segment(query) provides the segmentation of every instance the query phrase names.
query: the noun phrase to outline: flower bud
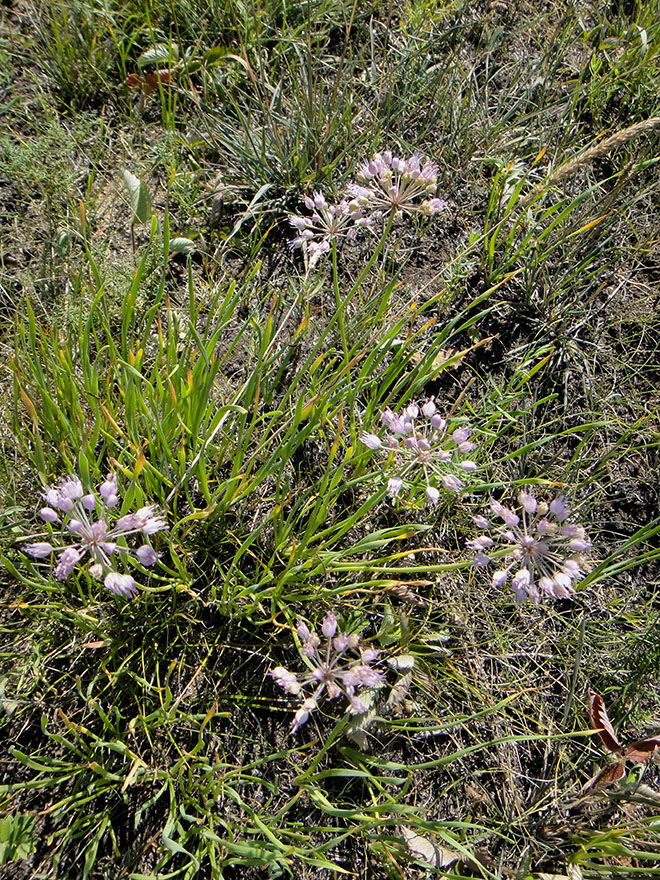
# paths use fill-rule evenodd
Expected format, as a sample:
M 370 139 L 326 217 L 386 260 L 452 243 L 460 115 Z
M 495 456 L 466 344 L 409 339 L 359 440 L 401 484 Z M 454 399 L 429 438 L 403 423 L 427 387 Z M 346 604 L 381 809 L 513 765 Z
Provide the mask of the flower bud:
M 569 510 L 565 504 L 562 496 L 558 496 L 550 503 L 549 508 L 556 518 L 561 521 L 569 515 Z
M 344 652 L 349 645 L 348 635 L 344 634 L 340 634 L 333 639 L 333 646 L 335 650 L 339 653 Z
M 342 692 L 340 687 L 335 681 L 331 681 L 327 683 L 326 689 L 327 699 L 332 700 L 338 698 Z
M 591 545 L 589 541 L 584 539 L 576 538 L 570 541 L 569 546 L 573 551 L 579 552 L 583 552 L 590 548 Z
M 431 486 L 427 486 L 425 492 L 428 503 L 433 505 L 437 504 L 440 498 L 440 493 L 438 489 Z
M 459 479 L 453 475 L 449 474 L 445 474 L 442 478 L 443 485 L 445 489 L 455 494 L 460 493 L 463 487 L 463 483 Z
M 532 494 L 521 491 L 518 495 L 518 500 L 525 511 L 530 514 L 535 514 L 538 505 L 536 500 Z
M 379 449 L 382 445 L 382 441 L 377 435 L 369 433 L 363 432 L 359 437 L 360 441 L 370 449 L 373 450 Z
M 337 629 L 337 620 L 333 612 L 328 612 L 325 617 L 322 623 L 322 631 L 325 637 L 329 639 L 335 636 Z
M 350 706 L 350 715 L 360 715 L 365 714 L 368 710 L 367 706 L 362 699 L 356 696 L 352 696 Z
M 43 507 L 39 513 L 40 518 L 44 521 L 50 523 L 54 523 L 59 521 L 59 517 L 56 511 L 49 507 Z
M 518 571 L 514 576 L 512 582 L 512 588 L 518 592 L 526 589 L 530 583 L 531 578 L 530 571 L 524 567 Z
M 427 400 L 422 406 L 422 411 L 425 417 L 430 419 L 436 412 L 437 408 L 433 397 Z
M 310 639 L 311 635 L 311 632 L 307 625 L 302 621 L 298 621 L 296 628 L 297 634 L 302 641 L 306 641 Z
M 60 487 L 60 495 L 75 500 L 83 496 L 83 490 L 81 482 L 77 477 L 74 476 L 64 481 Z
M 125 574 L 123 575 L 116 572 L 111 572 L 104 578 L 104 583 L 105 587 L 115 594 L 130 598 L 137 593 L 137 587 L 135 581 L 132 576 Z
M 81 557 L 81 553 L 74 547 L 66 547 L 60 554 L 54 573 L 57 578 L 64 581 L 71 573 Z
M 403 485 L 403 479 L 396 477 L 389 479 L 387 486 L 387 493 L 393 497 L 397 497 Z
M 106 480 L 99 487 L 99 493 L 103 499 L 107 499 L 108 497 L 117 493 L 117 482 L 115 474 L 108 474 Z
M 54 549 L 50 543 L 46 542 L 38 542 L 22 546 L 23 552 L 35 558 L 39 559 L 44 558 L 52 553 Z
M 146 544 L 139 547 L 136 552 L 136 556 L 139 562 L 144 566 L 152 566 L 157 560 L 157 554 L 150 545 Z

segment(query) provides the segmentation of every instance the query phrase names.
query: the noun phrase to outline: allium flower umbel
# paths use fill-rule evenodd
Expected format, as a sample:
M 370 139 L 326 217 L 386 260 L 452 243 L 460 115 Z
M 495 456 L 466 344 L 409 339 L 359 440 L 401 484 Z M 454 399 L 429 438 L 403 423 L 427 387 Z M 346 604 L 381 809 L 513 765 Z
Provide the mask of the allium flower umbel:
M 382 673 L 370 666 L 378 657 L 378 652 L 369 647 L 360 648 L 360 635 L 356 633 L 349 634 L 338 632 L 337 619 L 331 611 L 325 617 L 322 623 L 323 640 L 302 621 L 297 624 L 297 633 L 303 643 L 302 654 L 310 660 L 308 672 L 302 673 L 293 673 L 280 666 L 270 670 L 270 674 L 280 686 L 288 692 L 301 698 L 301 704 L 293 719 L 292 728 L 293 733 L 307 721 L 311 712 L 318 707 L 319 700 L 325 692 L 325 700 L 331 700 L 343 695 L 349 701 L 349 714 L 358 715 L 367 712 L 367 707 L 356 693 L 358 689 L 381 686 L 383 679 Z M 311 693 L 305 692 L 305 688 L 313 688 Z
M 354 239 L 357 233 L 356 222 L 356 212 L 349 211 L 349 204 L 347 200 L 343 200 L 337 205 L 327 203 L 322 191 L 317 191 L 312 198 L 305 196 L 305 205 L 312 213 L 311 217 L 289 215 L 289 222 L 297 234 L 288 244 L 293 250 L 305 246 L 310 256 L 319 256 L 325 253 L 329 252 L 333 239 L 344 238 Z
M 416 153 L 406 160 L 395 156 L 388 150 L 381 153 L 377 153 L 367 162 L 360 167 L 357 174 L 359 183 L 349 185 L 348 191 L 351 196 L 350 210 L 360 215 L 368 212 L 383 213 L 394 212 L 397 218 L 406 213 L 430 216 L 445 209 L 448 203 L 436 197 L 438 168 L 436 164 Z
M 57 552 L 57 562 L 54 572 L 58 579 L 65 580 L 79 563 L 83 566 L 88 565 L 89 574 L 96 579 L 104 579 L 105 586 L 114 593 L 128 597 L 137 594 L 136 582 L 131 575 L 117 571 L 117 562 L 123 557 L 134 557 L 142 566 L 151 566 L 157 561 L 157 555 L 149 543 L 143 543 L 135 549 L 127 547 L 125 540 L 130 535 L 150 536 L 168 527 L 166 521 L 154 506 L 145 506 L 132 513 L 113 519 L 112 512 L 120 502 L 116 477 L 112 472 L 99 487 L 97 493 L 85 493 L 81 482 L 76 475 L 65 479 L 57 486 L 48 488 L 43 495 L 46 505 L 40 511 L 40 518 L 50 526 L 59 525 L 65 538 L 64 543 L 56 544 L 44 541 L 23 545 L 23 552 L 39 560 Z
M 570 512 L 561 495 L 556 496 L 551 502 L 537 501 L 533 493 L 523 490 L 517 496 L 519 507 L 517 512 L 494 500 L 490 502 L 491 520 L 484 516 L 474 516 L 474 522 L 484 533 L 467 543 L 475 551 L 474 562 L 475 567 L 485 567 L 492 563 L 502 566 L 493 574 L 492 584 L 499 587 L 511 577 L 516 600 L 521 603 L 528 597 L 537 604 L 543 595 L 563 599 L 573 598 L 574 592 L 573 582 L 580 578 L 588 564 L 587 559 L 591 546 L 582 526 L 568 521 Z
M 381 420 L 386 429 L 386 436 L 382 438 L 375 434 L 364 432 L 359 437 L 360 441 L 372 450 L 380 449 L 390 454 L 397 469 L 396 475 L 389 479 L 387 490 L 390 496 L 398 498 L 404 486 L 415 487 L 421 475 L 425 483 L 425 495 L 429 504 L 437 504 L 440 498 L 440 489 L 433 483 L 438 483 L 445 491 L 459 495 L 465 486 L 461 477 L 476 470 L 478 464 L 466 457 L 476 447 L 476 443 L 470 440 L 471 430 L 468 426 L 449 423 L 438 413 L 434 398 L 430 398 L 420 405 L 413 403 L 409 405 L 398 415 L 388 408 L 382 413 Z

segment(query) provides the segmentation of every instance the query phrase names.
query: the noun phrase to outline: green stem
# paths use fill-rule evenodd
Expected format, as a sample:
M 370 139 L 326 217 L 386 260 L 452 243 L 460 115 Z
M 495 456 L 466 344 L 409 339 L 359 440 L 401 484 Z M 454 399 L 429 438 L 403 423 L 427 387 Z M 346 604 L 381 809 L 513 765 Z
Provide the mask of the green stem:
M 383 249 L 392 227 L 394 219 L 394 211 L 392 210 L 389 216 L 386 227 L 378 245 L 362 272 L 346 297 L 345 302 L 349 302 L 361 286 Z
M 333 285 L 335 297 L 337 321 L 338 322 L 344 358 L 343 362 L 346 364 L 349 360 L 344 318 L 344 313 L 345 303 L 342 301 L 339 288 L 338 276 L 337 255 L 336 240 L 332 239 L 332 258 L 333 280 Z
M 339 325 L 344 355 L 344 363 L 348 363 L 348 355 L 349 351 L 345 334 L 344 313 L 348 304 L 359 289 L 382 251 L 391 230 L 394 218 L 394 210 L 389 215 L 386 227 L 377 247 L 371 256 L 367 264 L 355 283 L 346 296 L 341 298 L 339 290 L 336 257 L 336 246 L 333 240 L 333 278 L 335 297 L 337 306 L 335 314 L 326 326 L 329 332 L 337 321 Z

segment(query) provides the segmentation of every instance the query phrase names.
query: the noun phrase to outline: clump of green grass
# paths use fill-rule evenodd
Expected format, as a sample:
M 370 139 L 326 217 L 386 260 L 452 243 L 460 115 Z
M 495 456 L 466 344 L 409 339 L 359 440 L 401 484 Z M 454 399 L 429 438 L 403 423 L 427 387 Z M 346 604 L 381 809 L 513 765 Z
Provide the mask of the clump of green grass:
M 5 174 L 24 205 L 36 194 L 52 221 L 72 234 L 65 260 L 36 272 L 38 227 L 22 222 L 25 270 L 52 283 L 47 296 L 16 288 L 1 331 L 7 366 L 3 375 L 1 556 L 8 600 L 2 614 L 1 724 L 10 744 L 1 785 L 0 862 L 23 874 L 92 878 L 367 876 L 395 878 L 434 871 L 453 878 L 656 876 L 658 775 L 654 760 L 591 792 L 583 787 L 608 758 L 589 731 L 586 686 L 603 691 L 615 725 L 652 737 L 657 699 L 653 606 L 657 581 L 657 335 L 648 300 L 654 276 L 656 27 L 645 12 L 611 8 L 599 26 L 584 13 L 527 7 L 513 20 L 504 5 L 412 3 L 399 10 L 342 3 L 211 7 L 189 0 L 174 6 L 43 7 L 39 54 L 26 44 L 40 96 L 31 124 L 11 105 L 14 132 L 3 141 Z M 22 546 L 45 539 L 43 488 L 75 473 L 90 490 L 110 472 L 125 486 L 123 514 L 156 503 L 169 521 L 134 599 L 113 596 L 83 570 L 59 581 L 47 560 L 29 559 Z M 507 503 L 524 486 L 541 498 L 566 496 L 595 547 L 573 601 L 516 604 L 510 586 L 494 586 L 465 548 L 491 498 Z M 443 212 L 420 224 L 383 217 L 353 246 L 334 242 L 313 262 L 286 248 L 289 215 L 318 187 L 339 196 L 361 160 L 389 147 L 405 156 L 417 149 L 438 163 Z M 432 399 L 442 415 L 474 427 L 476 468 L 463 495 L 425 493 L 424 468 L 405 472 L 420 490 L 393 500 L 386 490 L 397 460 L 385 450 L 381 416 Z M 359 691 L 368 711 L 351 716 L 330 699 L 290 733 L 296 697 L 277 687 L 272 670 L 309 669 L 301 620 L 318 630 L 330 611 L 377 649 L 378 685 Z M 128 76 L 158 73 L 154 89 L 129 91 Z M 83 151 L 91 153 L 91 175 L 82 186 L 73 166 Z M 62 106 L 89 109 L 89 121 L 63 123 Z M 206 226 L 201 217 L 220 192 L 223 216 Z M 103 117 L 103 137 L 75 135 Z M 34 100 L 32 87 L 18 81 L 15 96 Z

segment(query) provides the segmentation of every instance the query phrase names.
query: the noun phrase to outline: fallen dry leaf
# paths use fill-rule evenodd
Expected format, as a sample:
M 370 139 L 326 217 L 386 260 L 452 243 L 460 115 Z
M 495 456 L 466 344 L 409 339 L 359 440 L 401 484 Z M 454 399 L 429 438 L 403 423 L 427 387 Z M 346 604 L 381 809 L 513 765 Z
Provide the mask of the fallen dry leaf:
M 431 867 L 438 868 L 448 867 L 455 862 L 461 859 L 461 855 L 436 844 L 427 837 L 418 834 L 404 826 L 400 826 L 400 832 L 410 851 L 416 858 L 429 864 Z
M 607 765 L 603 768 L 585 784 L 581 790 L 580 794 L 585 794 L 591 791 L 597 791 L 605 785 L 623 778 L 625 772 L 623 762 L 620 761 L 615 763 Z
M 589 716 L 592 727 L 596 729 L 601 740 L 607 749 L 614 752 L 621 751 L 623 747 L 618 739 L 613 727 L 608 717 L 603 698 L 591 690 L 589 692 Z
M 631 744 L 627 749 L 623 756 L 626 759 L 638 762 L 644 762 L 656 752 L 660 747 L 660 737 L 654 737 Z

